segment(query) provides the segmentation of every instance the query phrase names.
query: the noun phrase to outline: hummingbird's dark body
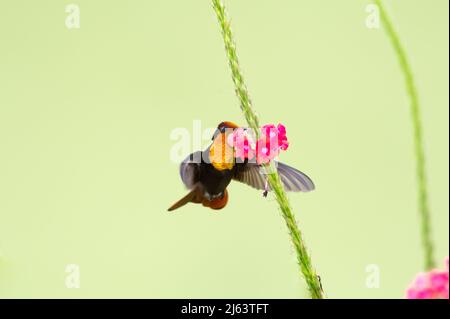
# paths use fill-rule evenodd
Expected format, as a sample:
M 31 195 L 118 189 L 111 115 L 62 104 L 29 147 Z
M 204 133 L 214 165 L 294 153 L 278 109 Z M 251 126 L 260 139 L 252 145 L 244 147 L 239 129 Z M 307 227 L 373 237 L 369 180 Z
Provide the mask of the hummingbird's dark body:
M 212 164 L 204 163 L 200 163 L 200 169 L 199 178 L 198 182 L 202 185 L 204 189 L 204 193 L 208 199 L 213 199 L 222 195 L 224 191 L 231 181 L 235 170 L 236 169 L 219 171 Z
M 237 128 L 237 126 L 229 122 L 224 122 L 218 125 L 218 129 L 214 135 L 212 144 L 204 151 L 198 151 L 191 154 L 180 164 L 180 176 L 183 182 L 190 192 L 176 203 L 169 208 L 169 211 L 179 208 L 189 202 L 200 203 L 207 207 L 214 209 L 221 209 L 227 204 L 228 198 L 227 187 L 232 180 L 240 181 L 254 188 L 268 190 L 265 176 L 260 171 L 260 165 L 253 163 L 249 163 L 247 159 L 242 162 L 238 162 L 233 156 L 233 149 L 227 153 L 226 147 L 231 148 L 225 143 L 226 137 L 224 128 Z M 278 162 L 277 169 L 284 186 L 287 191 L 301 191 L 306 192 L 314 189 L 314 185 L 310 178 L 303 173 L 285 164 Z M 216 148 L 222 151 L 218 161 Z

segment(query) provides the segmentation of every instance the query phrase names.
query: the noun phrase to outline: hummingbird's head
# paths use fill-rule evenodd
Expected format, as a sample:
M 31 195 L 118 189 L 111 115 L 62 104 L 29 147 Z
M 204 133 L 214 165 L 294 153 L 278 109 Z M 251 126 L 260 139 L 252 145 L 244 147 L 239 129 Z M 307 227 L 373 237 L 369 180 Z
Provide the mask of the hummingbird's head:
M 224 130 L 228 128 L 229 129 L 234 129 L 240 127 L 233 122 L 225 121 L 219 124 L 217 128 L 219 131 L 224 132 Z
M 228 129 L 228 132 L 232 132 L 232 130 L 238 128 L 239 126 L 232 122 L 227 121 L 223 121 L 225 122 L 222 122 L 218 125 L 216 130 L 213 135 L 212 140 L 213 140 L 220 134 L 226 133 Z
M 213 136 L 212 140 L 212 144 L 210 148 L 209 155 L 211 162 L 214 167 L 219 170 L 230 169 L 234 166 L 234 154 L 233 147 L 227 144 L 227 139 L 230 133 L 232 133 L 234 129 L 238 128 L 238 126 L 231 122 L 226 121 L 220 123 L 217 128 Z

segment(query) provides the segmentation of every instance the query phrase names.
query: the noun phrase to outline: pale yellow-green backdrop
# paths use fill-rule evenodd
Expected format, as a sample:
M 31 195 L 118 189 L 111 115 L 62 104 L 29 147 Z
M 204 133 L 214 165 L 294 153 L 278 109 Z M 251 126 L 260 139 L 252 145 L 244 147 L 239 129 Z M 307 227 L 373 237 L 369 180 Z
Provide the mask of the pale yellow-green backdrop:
M 203 127 L 210 127 L 225 119 L 244 124 L 233 88 L 219 30 L 210 1 L 142 1 L 73 1 L 81 8 L 81 29 L 66 29 L 65 1 L 0 1 L 0 297 L 148 297 L 152 298 L 243 297 L 297 298 L 308 297 L 284 223 L 273 198 L 264 199 L 260 193 L 241 184 L 231 184 L 229 206 L 217 213 L 192 204 L 170 215 L 165 209 L 186 192 L 178 176 L 178 165 L 169 160 L 170 133 L 176 126 L 191 129 L 194 118 L 202 121 Z M 316 192 L 289 196 L 318 273 L 329 298 L 399 298 L 423 264 L 417 209 L 415 167 L 409 106 L 402 75 L 390 43 L 382 29 L 368 29 L 365 24 L 367 0 L 227 0 L 227 4 L 248 88 L 262 123 L 285 123 L 291 144 L 282 160 L 310 174 L 317 186 Z M 385 0 L 410 57 L 422 103 L 433 232 L 439 264 L 449 250 L 448 177 L 448 0 Z M 67 289 L 65 265 L 79 264 L 81 275 L 81 289 Z M 380 288 L 366 288 L 367 266 L 374 264 L 380 268 Z

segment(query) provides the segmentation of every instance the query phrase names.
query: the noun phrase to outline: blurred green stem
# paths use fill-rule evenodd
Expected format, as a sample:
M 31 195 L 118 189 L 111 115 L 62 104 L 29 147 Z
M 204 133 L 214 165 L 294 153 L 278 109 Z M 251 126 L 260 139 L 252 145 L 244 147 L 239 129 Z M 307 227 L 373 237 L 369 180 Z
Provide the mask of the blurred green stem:
M 423 142 L 420 108 L 418 97 L 413 75 L 404 49 L 383 4 L 382 0 L 374 0 L 378 6 L 380 11 L 380 16 L 388 36 L 395 51 L 401 68 L 404 75 L 407 92 L 409 96 L 414 136 L 416 163 L 416 171 L 418 182 L 418 187 L 419 207 L 421 222 L 421 231 L 422 243 L 425 254 L 425 268 L 430 269 L 435 267 L 433 243 L 431 237 L 430 214 L 428 199 L 424 149 Z
M 311 260 L 302 238 L 302 234 L 298 226 L 276 169 L 272 167 L 266 167 L 268 174 L 268 180 L 272 190 L 274 191 L 276 199 L 280 207 L 284 219 L 289 230 L 290 235 L 295 248 L 300 269 L 306 281 L 312 298 L 317 299 L 322 299 L 323 295 L 320 280 L 312 266 Z M 240 105 L 249 126 L 258 138 L 259 132 L 259 122 L 257 116 L 253 110 L 251 101 L 241 73 L 229 21 L 226 16 L 225 9 L 220 0 L 212 0 L 213 6 L 217 16 L 221 29 L 226 52 L 231 70 L 233 81 L 235 85 L 236 93 L 240 101 Z

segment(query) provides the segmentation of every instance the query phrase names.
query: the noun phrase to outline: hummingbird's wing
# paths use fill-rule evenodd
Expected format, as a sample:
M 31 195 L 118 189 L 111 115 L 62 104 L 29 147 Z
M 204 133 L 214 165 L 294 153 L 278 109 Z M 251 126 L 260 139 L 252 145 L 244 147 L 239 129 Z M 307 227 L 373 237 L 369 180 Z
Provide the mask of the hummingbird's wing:
M 314 190 L 315 186 L 313 182 L 307 175 L 300 171 L 292 167 L 281 162 L 277 162 L 277 170 L 283 183 L 285 187 L 288 191 L 301 192 L 308 192 Z
M 172 211 L 185 205 L 190 202 L 199 203 L 203 200 L 198 185 L 200 171 L 201 153 L 203 152 L 194 152 L 188 156 L 181 162 L 180 167 L 180 176 L 184 185 L 191 191 L 175 203 L 167 211 Z
M 234 180 L 244 183 L 256 189 L 261 190 L 265 189 L 265 185 L 266 181 L 265 177 L 263 174 L 261 166 L 256 164 L 250 163 L 245 164 L 236 166 L 236 171 L 233 177 Z
M 312 181 L 307 175 L 292 167 L 280 162 L 276 162 L 277 170 L 286 191 L 301 192 L 308 192 L 315 189 L 314 183 Z M 254 188 L 261 190 L 265 189 L 266 178 L 260 165 L 248 163 L 241 166 L 236 172 L 233 179 L 244 183 Z M 270 190 L 270 186 L 266 187 Z
M 195 187 L 199 180 L 200 170 L 200 166 L 202 158 L 202 152 L 198 151 L 191 154 L 184 159 L 180 165 L 180 176 L 183 182 L 187 188 L 191 190 Z

